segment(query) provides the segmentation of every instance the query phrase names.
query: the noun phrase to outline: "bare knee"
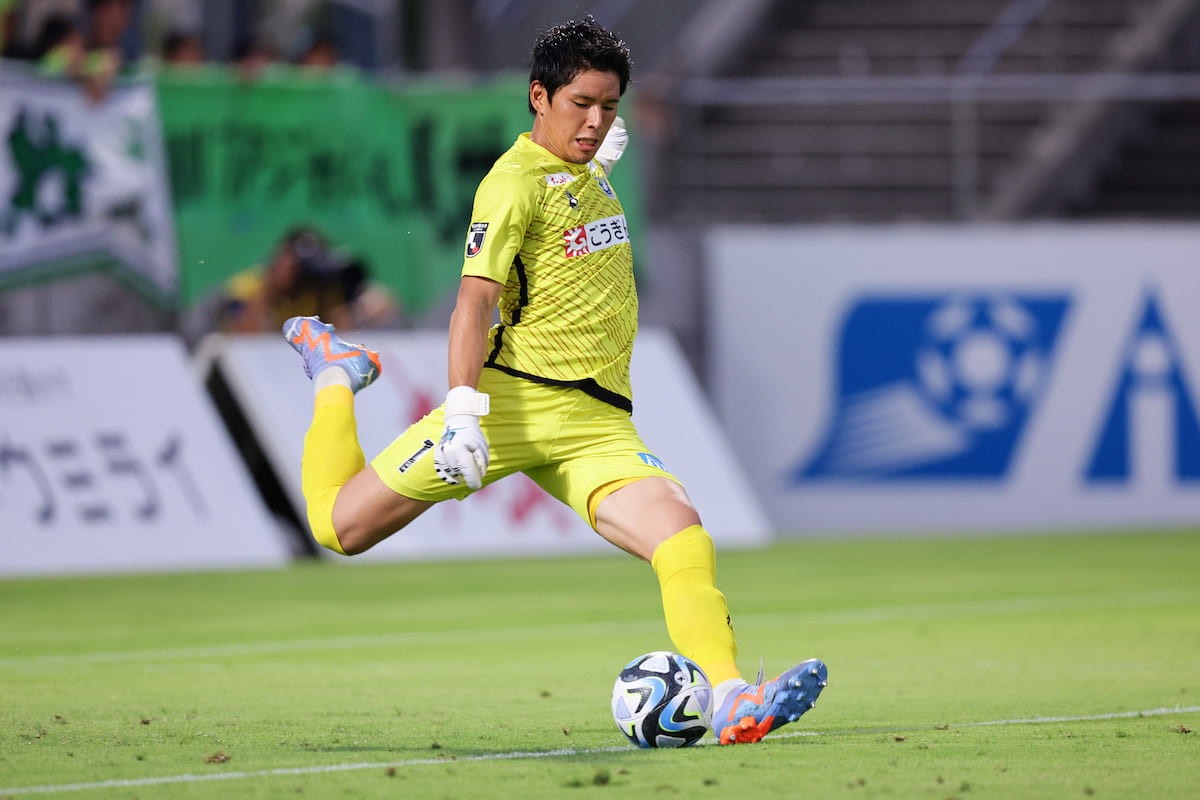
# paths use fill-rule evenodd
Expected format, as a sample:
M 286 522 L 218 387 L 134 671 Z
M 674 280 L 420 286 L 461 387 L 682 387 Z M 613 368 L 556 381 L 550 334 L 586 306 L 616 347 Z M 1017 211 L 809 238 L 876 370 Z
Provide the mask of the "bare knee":
M 342 554 L 348 556 L 352 556 L 360 554 L 371 548 L 374 544 L 366 540 L 357 541 L 349 540 L 355 542 L 352 544 L 342 544 Z
M 401 528 L 385 531 L 380 531 L 358 526 L 350 526 L 344 529 L 337 531 L 335 535 L 340 549 L 330 548 L 346 556 L 353 556 L 365 552 L 392 534 L 398 532 Z
M 335 505 L 335 531 L 334 536 L 338 544 L 338 548 L 329 548 L 347 556 L 353 556 L 365 552 L 408 525 L 417 514 L 403 516 L 396 518 L 388 516 L 373 522 L 363 518 L 362 514 L 353 514 L 339 520 Z
M 372 539 L 368 532 L 352 525 L 338 528 L 331 520 L 321 520 L 310 514 L 309 523 L 314 540 L 323 547 L 339 555 L 350 556 L 360 554 L 382 539 L 380 538 Z
M 668 479 L 651 477 L 639 480 L 619 489 L 600 502 L 596 512 L 596 531 L 611 543 L 648 562 L 659 544 L 685 528 L 700 523 L 700 518 L 682 486 Z

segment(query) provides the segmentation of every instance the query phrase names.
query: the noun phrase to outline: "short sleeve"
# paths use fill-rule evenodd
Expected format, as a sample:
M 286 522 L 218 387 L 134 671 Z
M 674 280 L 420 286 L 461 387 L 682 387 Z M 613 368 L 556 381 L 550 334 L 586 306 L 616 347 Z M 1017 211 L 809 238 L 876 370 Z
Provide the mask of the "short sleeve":
M 462 275 L 488 278 L 499 283 L 505 283 L 514 259 L 521 248 L 538 202 L 538 184 L 527 173 L 508 170 L 498 164 L 483 180 L 476 191 L 471 219 L 467 232 Z

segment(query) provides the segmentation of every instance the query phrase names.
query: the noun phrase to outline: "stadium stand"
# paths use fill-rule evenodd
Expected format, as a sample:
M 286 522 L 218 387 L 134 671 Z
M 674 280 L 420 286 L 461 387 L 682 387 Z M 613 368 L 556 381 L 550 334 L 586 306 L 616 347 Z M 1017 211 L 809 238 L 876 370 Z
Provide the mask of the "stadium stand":
M 1064 216 L 1080 218 L 1129 217 L 1164 219 L 1194 219 L 1200 216 L 1200 173 L 1197 169 L 1200 153 L 1196 132 L 1200 122 L 1200 103 L 1193 98 L 1172 100 L 1142 105 L 1137 126 L 1123 139 L 1107 161 L 1089 193 L 1066 206 Z M 1200 21 L 1193 14 L 1171 38 L 1171 45 L 1166 54 L 1167 68 L 1193 78 L 1200 65 L 1200 49 L 1196 44 L 1200 31 Z
M 1179 184 L 1195 170 L 1186 165 L 1191 145 L 1178 131 L 1194 118 L 1193 103 L 1183 101 L 1166 110 L 1151 102 L 1127 102 L 1138 90 L 1096 99 L 1096 76 L 1193 68 L 1197 4 L 1191 0 L 967 0 L 950 4 L 917 0 L 814 0 L 804 3 L 770 3 L 759 24 L 738 42 L 736 53 L 709 76 L 688 75 L 676 84 L 678 126 L 690 132 L 662 155 L 664 182 L 652 207 L 665 216 L 759 222 L 996 219 L 1190 211 L 1196 193 Z M 1164 174 L 1162 196 L 1145 184 Z
M 1131 216 L 1165 219 L 1194 219 L 1200 216 L 1200 145 L 1195 134 L 1200 122 L 1200 106 L 1194 102 L 1174 102 L 1165 104 L 1151 112 L 1144 129 L 1133 134 L 1121 146 L 1110 168 L 1100 178 L 1094 192 L 1067 208 L 1067 215 L 1078 218 L 1097 218 Z

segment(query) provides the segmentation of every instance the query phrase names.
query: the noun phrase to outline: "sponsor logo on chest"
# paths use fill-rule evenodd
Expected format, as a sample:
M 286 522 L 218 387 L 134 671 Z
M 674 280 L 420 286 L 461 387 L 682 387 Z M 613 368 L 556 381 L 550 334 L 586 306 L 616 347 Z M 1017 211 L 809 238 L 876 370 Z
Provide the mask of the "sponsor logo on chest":
M 573 182 L 578 176 L 572 174 L 568 172 L 561 172 L 545 175 L 546 184 L 551 187 L 559 187 L 567 185 Z
M 563 235 L 566 257 L 571 258 L 596 252 L 630 241 L 625 216 L 621 214 L 600 219 L 566 230 Z

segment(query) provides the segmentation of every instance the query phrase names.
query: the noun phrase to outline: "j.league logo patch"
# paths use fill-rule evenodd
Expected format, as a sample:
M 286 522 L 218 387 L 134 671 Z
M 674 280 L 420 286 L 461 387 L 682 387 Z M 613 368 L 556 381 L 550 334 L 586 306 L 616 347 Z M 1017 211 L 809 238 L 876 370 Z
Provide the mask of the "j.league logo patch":
M 472 258 L 477 255 L 480 251 L 484 242 L 489 223 L 485 222 L 475 222 L 470 225 L 468 241 L 467 241 L 465 254 L 467 258 Z

